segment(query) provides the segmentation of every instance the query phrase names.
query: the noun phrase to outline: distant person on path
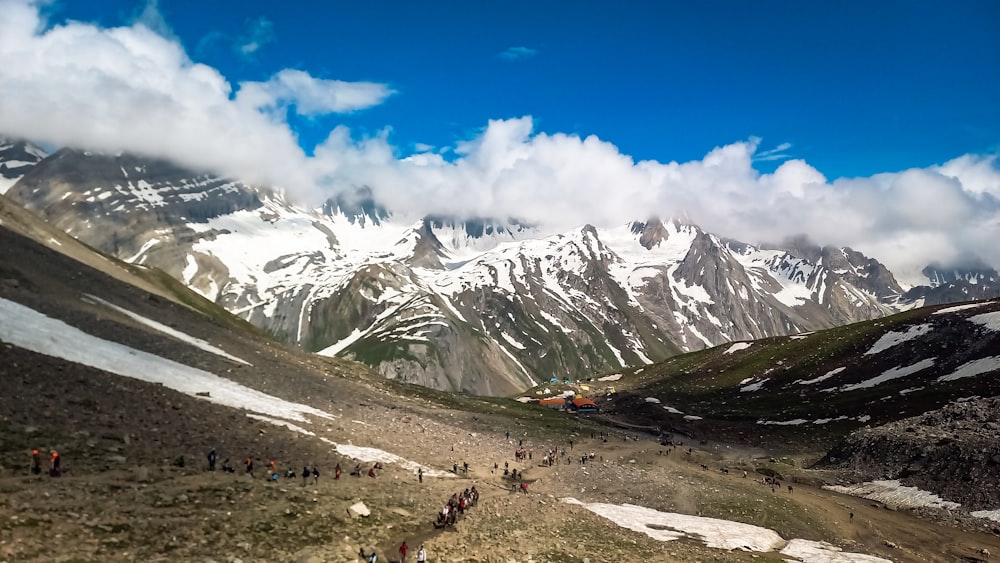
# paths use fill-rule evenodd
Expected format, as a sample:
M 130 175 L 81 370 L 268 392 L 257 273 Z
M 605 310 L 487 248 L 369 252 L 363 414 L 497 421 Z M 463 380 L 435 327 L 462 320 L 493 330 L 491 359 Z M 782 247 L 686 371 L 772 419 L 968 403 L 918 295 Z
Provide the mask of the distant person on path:
M 423 471 L 422 467 L 418 468 L 418 482 L 422 483 Z
M 854 516 L 854 514 L 852 510 L 849 514 L 849 521 L 852 522 L 853 522 Z
M 61 459 L 57 451 L 53 451 L 52 456 L 50 462 L 50 477 L 61 477 Z
M 248 457 L 245 462 L 246 469 L 246 473 L 250 475 L 252 479 L 253 477 L 254 479 L 253 470 L 253 461 L 252 457 Z
M 409 549 L 405 539 L 400 546 L 398 550 L 400 554 L 400 563 L 406 563 L 406 556 Z
M 301 474 L 303 481 L 302 487 L 303 485 L 303 487 L 307 485 L 307 481 L 309 476 L 310 476 L 310 472 L 307 466 L 303 466 L 302 474 Z
M 341 465 L 338 462 L 335 468 L 335 475 L 334 479 L 339 481 L 342 471 Z
M 427 559 L 427 551 L 424 546 L 421 544 L 417 553 L 417 560 L 416 558 L 417 563 L 426 563 Z
M 318 480 L 320 474 L 315 464 L 312 468 L 311 472 L 313 477 L 314 483 L 314 484 L 318 484 Z
M 510 438 L 510 434 L 509 430 L 507 431 L 506 432 L 506 439 L 509 440 Z
M 41 474 L 41 466 L 39 450 L 33 448 L 32 455 L 31 473 L 37 475 Z
M 207 456 L 208 459 L 209 471 L 215 471 L 216 465 L 217 456 L 216 452 L 214 448 L 212 448 Z

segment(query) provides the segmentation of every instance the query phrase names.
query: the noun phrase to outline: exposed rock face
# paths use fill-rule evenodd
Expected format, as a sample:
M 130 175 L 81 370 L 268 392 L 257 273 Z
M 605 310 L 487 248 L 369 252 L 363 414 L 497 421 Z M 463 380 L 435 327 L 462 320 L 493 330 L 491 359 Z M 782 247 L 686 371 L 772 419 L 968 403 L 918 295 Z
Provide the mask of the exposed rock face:
M 157 267 L 271 334 L 310 351 L 356 358 L 377 367 L 383 375 L 443 389 L 506 395 L 553 376 L 563 377 L 658 361 L 675 354 L 734 341 L 798 333 L 887 315 L 911 306 L 900 302 L 901 289 L 885 266 L 850 249 L 817 246 L 800 239 L 769 249 L 718 237 L 687 223 L 651 219 L 614 228 L 582 227 L 557 234 L 510 219 L 428 217 L 417 221 L 395 218 L 366 187 L 331 198 L 319 209 L 302 209 L 267 190 L 131 155 L 100 155 L 64 149 L 34 165 L 8 193 L 10 198 L 90 245 L 125 261 Z
M 999 396 L 957 402 L 937 410 L 877 427 L 857 430 L 820 460 L 820 465 L 852 470 L 859 481 L 898 479 L 904 484 L 932 492 L 948 500 L 960 503 L 969 510 L 994 510 L 1000 507 L 1000 488 L 980 485 L 1000 481 L 1000 400 Z

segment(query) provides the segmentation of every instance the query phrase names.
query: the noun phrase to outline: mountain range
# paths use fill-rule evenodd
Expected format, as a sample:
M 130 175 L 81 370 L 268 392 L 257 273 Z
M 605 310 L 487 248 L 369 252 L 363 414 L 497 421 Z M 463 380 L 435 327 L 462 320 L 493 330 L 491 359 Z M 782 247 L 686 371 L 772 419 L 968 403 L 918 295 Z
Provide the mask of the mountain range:
M 880 317 L 919 306 L 1000 296 L 1000 275 L 987 265 L 963 272 L 928 265 L 926 286 L 903 287 L 883 264 L 856 251 L 795 239 L 778 244 L 756 245 L 720 237 L 683 221 L 646 218 L 612 228 L 587 225 L 561 232 L 509 218 L 436 216 L 409 220 L 385 207 L 367 187 L 336 195 L 313 209 L 288 200 L 280 190 L 188 170 L 168 162 L 127 154 L 109 155 L 64 148 L 48 156 L 28 142 L 0 143 L 0 169 L 9 184 L 5 197 L 96 249 L 130 263 L 157 268 L 277 338 L 318 354 L 357 359 L 374 367 L 385 377 L 440 389 L 507 396 L 545 380 L 656 362 L 677 354 L 729 342 L 800 333 Z

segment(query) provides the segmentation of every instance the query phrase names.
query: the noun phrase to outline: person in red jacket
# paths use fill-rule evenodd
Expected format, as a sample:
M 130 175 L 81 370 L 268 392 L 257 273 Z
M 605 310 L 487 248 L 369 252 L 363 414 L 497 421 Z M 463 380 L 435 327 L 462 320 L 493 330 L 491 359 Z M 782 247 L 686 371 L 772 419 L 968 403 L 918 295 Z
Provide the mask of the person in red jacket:
M 61 476 L 61 460 L 57 451 L 53 451 L 50 463 L 50 477 L 57 477 Z
M 400 563 L 406 563 L 406 556 L 409 548 L 405 540 L 404 540 L 399 548 L 400 558 Z

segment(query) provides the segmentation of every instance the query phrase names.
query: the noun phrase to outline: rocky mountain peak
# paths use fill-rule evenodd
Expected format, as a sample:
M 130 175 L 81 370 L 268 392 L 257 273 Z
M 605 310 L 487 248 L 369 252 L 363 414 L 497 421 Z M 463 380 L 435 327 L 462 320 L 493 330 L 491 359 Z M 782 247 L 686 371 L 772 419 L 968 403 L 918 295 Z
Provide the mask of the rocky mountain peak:
M 324 214 L 330 216 L 339 214 L 347 217 L 350 222 L 363 226 L 367 224 L 378 226 L 391 215 L 387 208 L 377 201 L 371 188 L 367 186 L 361 186 L 352 191 L 342 192 L 324 202 L 322 209 Z

